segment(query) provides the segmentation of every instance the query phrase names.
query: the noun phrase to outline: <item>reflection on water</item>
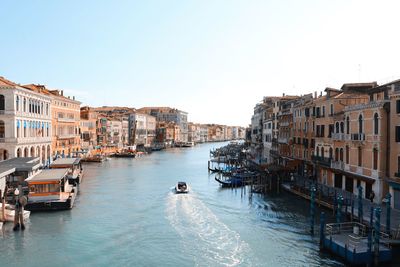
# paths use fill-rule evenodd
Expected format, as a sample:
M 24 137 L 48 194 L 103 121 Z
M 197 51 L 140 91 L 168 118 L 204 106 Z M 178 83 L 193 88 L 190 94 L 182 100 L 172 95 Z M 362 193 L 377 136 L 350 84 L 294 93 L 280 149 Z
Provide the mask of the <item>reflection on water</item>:
M 172 149 L 155 153 L 135 159 L 115 159 L 99 164 L 85 164 L 85 175 L 74 209 L 67 211 L 32 214 L 25 231 L 14 233 L 9 223 L 0 234 L 0 266 L 168 266 L 337 266 L 341 263 L 324 254 L 319 253 L 318 236 L 312 237 L 308 234 L 309 220 L 309 203 L 291 195 L 285 194 L 263 196 L 257 195 L 250 196 L 248 190 L 234 189 L 221 190 L 214 177 L 207 172 L 207 162 L 210 149 L 223 144 L 206 144 L 187 149 Z M 170 189 L 178 181 L 186 181 L 193 191 L 186 195 L 174 195 Z

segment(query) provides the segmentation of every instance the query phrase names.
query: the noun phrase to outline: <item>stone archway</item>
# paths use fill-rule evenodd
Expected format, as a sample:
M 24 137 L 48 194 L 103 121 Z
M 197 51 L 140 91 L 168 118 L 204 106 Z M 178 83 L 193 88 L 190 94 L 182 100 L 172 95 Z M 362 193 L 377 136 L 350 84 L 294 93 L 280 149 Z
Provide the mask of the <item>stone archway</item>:
M 23 157 L 28 157 L 29 155 L 29 150 L 27 146 L 26 148 L 25 146 L 24 151 Z
M 18 148 L 16 152 L 16 157 L 18 157 L 18 158 L 22 157 L 22 149 L 20 148 Z
M 40 152 L 41 152 L 39 145 L 38 147 L 37 145 L 36 150 L 35 156 L 40 158 L 41 156 Z
M 51 149 L 49 144 L 47 147 L 47 159 L 48 161 L 51 157 Z
M 35 148 L 33 147 L 31 147 L 30 152 L 30 157 L 35 157 Z
M 46 149 L 44 145 L 42 147 L 41 156 L 41 160 L 44 165 L 46 162 Z

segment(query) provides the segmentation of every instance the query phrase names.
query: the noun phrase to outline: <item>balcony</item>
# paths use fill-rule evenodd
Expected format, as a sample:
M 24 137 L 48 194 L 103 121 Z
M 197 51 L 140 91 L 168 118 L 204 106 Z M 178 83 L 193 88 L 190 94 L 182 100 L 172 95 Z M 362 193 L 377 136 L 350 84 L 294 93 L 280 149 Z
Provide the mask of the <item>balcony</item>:
M 75 122 L 75 119 L 73 118 L 65 118 L 59 117 L 57 118 L 58 122 Z
M 343 133 L 332 133 L 332 136 L 331 136 L 334 141 L 344 141 L 345 139 L 345 134 Z
M 311 158 L 314 163 L 319 165 L 327 167 L 331 167 L 331 160 L 332 162 L 331 158 L 327 158 L 319 156 L 317 156 L 313 155 Z
M 280 121 L 279 126 L 284 127 L 288 127 L 290 123 L 288 122 L 281 122 Z
M 365 134 L 363 133 L 355 133 L 351 134 L 351 141 L 365 141 Z
M 342 170 L 344 170 L 344 162 L 340 161 L 332 161 L 331 164 L 331 166 L 329 166 L 333 169 Z
M 77 137 L 79 137 L 78 135 L 72 134 L 61 134 L 63 135 L 58 135 L 57 138 L 60 139 L 69 139 Z
M 288 138 L 284 137 L 279 137 L 278 139 L 278 143 L 288 144 Z

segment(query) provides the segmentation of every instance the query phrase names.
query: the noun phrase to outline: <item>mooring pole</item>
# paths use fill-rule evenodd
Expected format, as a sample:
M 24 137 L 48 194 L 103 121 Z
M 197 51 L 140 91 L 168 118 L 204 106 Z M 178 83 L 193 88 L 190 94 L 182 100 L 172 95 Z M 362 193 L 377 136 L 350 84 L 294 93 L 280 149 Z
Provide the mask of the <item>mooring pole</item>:
M 363 212 L 362 197 L 363 189 L 360 185 L 358 188 L 358 214 L 359 222 L 362 223 L 363 221 Z
M 337 223 L 341 223 L 342 221 L 342 210 L 343 198 L 341 194 L 339 194 L 338 199 L 337 217 L 336 220 L 337 218 Z
M 325 235 L 324 230 L 325 232 L 325 213 L 323 212 L 321 212 L 320 217 L 320 249 L 323 249 L 324 247 L 324 243 Z
M 386 201 L 387 199 L 386 206 L 387 210 L 386 215 L 386 231 L 389 236 L 390 236 L 391 222 L 391 197 L 392 197 L 390 193 L 389 192 L 386 196 Z
M 310 205 L 310 232 L 312 236 L 314 234 L 314 230 L 315 214 L 315 194 L 316 190 L 314 186 L 311 186 L 310 192 L 311 196 L 310 195 L 311 200 Z
M 381 210 L 379 207 L 375 209 L 375 229 L 374 244 L 374 262 L 375 266 L 379 266 L 379 247 L 380 229 L 380 220 Z

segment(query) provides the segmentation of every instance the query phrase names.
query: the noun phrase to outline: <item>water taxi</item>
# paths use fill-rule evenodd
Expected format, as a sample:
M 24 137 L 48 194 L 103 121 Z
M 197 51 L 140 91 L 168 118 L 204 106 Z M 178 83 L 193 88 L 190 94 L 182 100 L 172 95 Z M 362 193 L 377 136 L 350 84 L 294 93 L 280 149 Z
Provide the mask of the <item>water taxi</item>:
M 50 169 L 62 169 L 66 168 L 69 169 L 68 173 L 68 177 L 71 181 L 76 183 L 79 184 L 82 182 L 83 176 L 83 170 L 81 160 L 80 158 L 58 158 L 50 164 Z
M 185 183 L 187 182 L 178 182 L 176 186 L 175 187 L 175 191 L 177 194 L 182 193 L 188 193 L 189 191 L 189 186 Z
M 77 184 L 73 180 L 69 179 L 68 173 L 70 172 L 70 168 L 58 168 L 56 169 L 47 169 L 43 170 L 38 174 L 25 180 L 29 186 L 28 203 L 25 207 L 25 209 L 32 211 L 61 210 L 72 209 L 78 190 Z

